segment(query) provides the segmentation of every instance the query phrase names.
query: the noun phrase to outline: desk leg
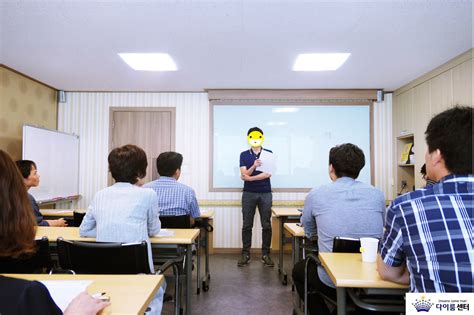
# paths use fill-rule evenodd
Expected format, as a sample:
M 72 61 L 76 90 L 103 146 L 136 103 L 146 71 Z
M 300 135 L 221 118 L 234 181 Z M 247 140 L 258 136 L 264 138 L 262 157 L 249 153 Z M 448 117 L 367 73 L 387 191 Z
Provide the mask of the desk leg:
M 186 247 L 186 295 L 185 310 L 185 314 L 189 315 L 190 313 L 191 315 L 191 302 L 192 280 L 192 244 L 188 244 Z
M 281 216 L 280 218 L 279 216 L 280 233 L 280 237 L 279 241 L 280 245 L 279 250 L 279 259 L 278 270 L 281 275 L 282 279 L 282 283 L 283 285 L 287 285 L 287 275 L 285 271 L 284 270 L 283 265 L 284 237 L 285 239 L 284 230 L 284 224 L 285 220 L 283 216 Z
M 200 284 L 200 280 L 201 262 L 201 248 L 200 250 L 201 242 L 201 233 L 197 239 L 196 253 L 197 255 L 197 294 L 200 294 L 201 285 Z
M 336 288 L 337 294 L 337 315 L 346 315 L 346 289 L 344 288 L 338 288 L 340 287 Z
M 205 279 L 203 282 L 203 290 L 208 292 L 209 288 L 210 275 L 209 264 L 209 232 L 207 228 L 204 229 L 205 241 L 204 247 L 205 253 L 205 276 L 204 274 Z M 208 219 L 204 219 L 207 224 L 204 226 L 207 226 L 209 221 Z
M 300 247 L 301 238 L 299 237 L 293 237 L 293 262 L 293 268 L 300 259 L 300 251 L 301 245 Z M 295 291 L 295 287 L 293 281 L 292 282 L 292 291 Z
M 296 254 L 297 242 L 296 237 L 293 237 L 292 240 L 292 263 L 293 267 L 295 266 L 297 257 Z M 293 292 L 295 288 L 294 285 L 293 278 L 289 278 L 291 279 L 292 288 L 291 288 Z

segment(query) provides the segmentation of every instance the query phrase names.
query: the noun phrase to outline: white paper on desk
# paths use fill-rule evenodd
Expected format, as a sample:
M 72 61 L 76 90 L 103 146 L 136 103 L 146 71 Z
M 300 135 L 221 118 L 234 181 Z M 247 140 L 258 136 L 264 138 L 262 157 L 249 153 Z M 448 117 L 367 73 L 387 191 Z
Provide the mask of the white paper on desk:
M 203 214 L 210 212 L 210 210 L 208 209 L 200 209 L 200 213 Z
M 276 157 L 273 153 L 266 151 L 262 149 L 261 153 L 259 158 L 262 163 L 261 166 L 257 167 L 256 170 L 259 171 L 270 174 L 274 175 L 276 168 Z
M 168 237 L 173 236 L 175 235 L 175 231 L 170 230 L 166 229 L 161 229 L 157 235 L 154 236 L 157 237 Z
M 40 282 L 46 286 L 51 296 L 58 307 L 64 312 L 64 311 L 72 300 L 78 295 L 86 290 L 86 289 L 94 280 L 44 280 Z

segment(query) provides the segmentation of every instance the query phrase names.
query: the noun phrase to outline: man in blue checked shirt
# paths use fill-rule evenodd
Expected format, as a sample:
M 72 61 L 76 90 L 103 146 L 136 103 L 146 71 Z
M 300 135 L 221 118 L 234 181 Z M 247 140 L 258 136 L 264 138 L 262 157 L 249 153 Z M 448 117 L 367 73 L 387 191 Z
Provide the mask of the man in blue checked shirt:
M 473 107 L 455 107 L 436 115 L 430 122 L 425 132 L 428 149 L 425 155 L 426 168 L 428 177 L 440 183 L 401 196 L 394 200 L 387 212 L 385 232 L 381 247 L 381 253 L 377 262 L 379 273 L 382 279 L 404 284 L 410 283 L 410 292 L 473 292 L 474 263 L 473 234 L 474 183 L 472 157 L 473 153 L 472 138 L 473 128 L 472 121 Z
M 151 188 L 156 192 L 158 199 L 158 204 L 160 211 L 160 216 L 168 216 L 191 215 L 191 225 L 195 224 L 193 218 L 201 217 L 200 211 L 194 190 L 187 186 L 178 182 L 178 180 L 181 174 L 181 169 L 183 158 L 181 154 L 176 152 L 163 152 L 158 157 L 156 161 L 157 170 L 160 176 L 159 179 L 146 184 L 142 187 Z

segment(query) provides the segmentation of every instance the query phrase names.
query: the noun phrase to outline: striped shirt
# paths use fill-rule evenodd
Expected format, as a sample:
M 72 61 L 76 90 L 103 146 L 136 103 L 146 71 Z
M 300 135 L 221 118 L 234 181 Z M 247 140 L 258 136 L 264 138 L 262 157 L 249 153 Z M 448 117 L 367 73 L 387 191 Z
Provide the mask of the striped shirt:
M 159 179 L 146 184 L 142 187 L 153 189 L 157 196 L 157 204 L 160 210 L 160 216 L 167 216 L 190 215 L 194 218 L 197 218 L 201 216 L 195 193 L 193 189 L 185 185 L 180 183 L 175 179 L 171 177 L 161 176 Z
M 450 175 L 445 177 L 437 184 L 406 194 L 395 199 L 389 208 L 387 214 L 385 235 L 381 247 L 381 256 L 386 264 L 394 267 L 400 266 L 406 262 L 410 275 L 410 282 L 411 292 L 473 292 L 474 263 L 473 238 L 474 176 L 470 175 Z
M 97 242 L 124 242 L 122 243 L 147 241 L 149 244 L 149 237 L 159 233 L 161 225 L 159 218 L 159 210 L 157 204 L 156 196 L 152 190 L 139 187 L 129 183 L 119 182 L 96 193 L 80 226 L 80 237 L 96 237 Z M 153 270 L 153 266 L 150 246 L 148 246 L 150 266 Z

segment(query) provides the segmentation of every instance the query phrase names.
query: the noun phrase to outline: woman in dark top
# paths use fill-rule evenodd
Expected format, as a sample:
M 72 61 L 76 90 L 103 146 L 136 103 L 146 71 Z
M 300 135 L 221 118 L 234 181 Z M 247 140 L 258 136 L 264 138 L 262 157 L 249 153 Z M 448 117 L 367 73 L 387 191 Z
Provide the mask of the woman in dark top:
M 20 257 L 29 255 L 35 251 L 35 245 L 36 223 L 20 172 L 13 161 L 4 151 L 0 150 L 0 257 Z M 47 289 L 42 283 L 35 281 L 30 281 L 0 276 L 0 314 L 4 315 L 15 314 L 58 314 L 62 313 L 51 297 Z M 84 292 L 74 299 L 65 310 L 64 314 L 95 314 L 110 304 L 94 298 Z
M 20 172 L 23 177 L 23 180 L 27 190 L 33 187 L 37 187 L 39 185 L 40 179 L 36 164 L 32 161 L 28 160 L 17 160 L 16 164 Z M 38 226 L 51 226 L 60 227 L 67 226 L 66 221 L 62 218 L 55 220 L 44 220 L 37 203 L 35 199 L 32 195 L 28 193 L 28 197 L 36 219 Z

